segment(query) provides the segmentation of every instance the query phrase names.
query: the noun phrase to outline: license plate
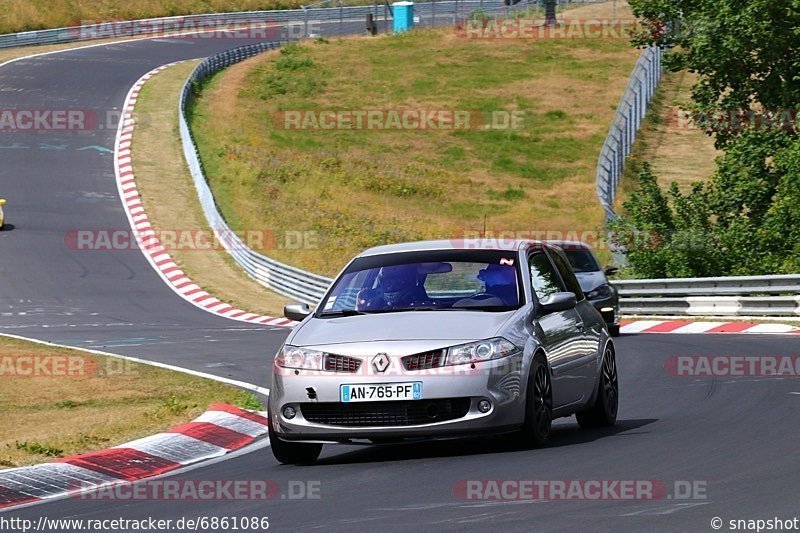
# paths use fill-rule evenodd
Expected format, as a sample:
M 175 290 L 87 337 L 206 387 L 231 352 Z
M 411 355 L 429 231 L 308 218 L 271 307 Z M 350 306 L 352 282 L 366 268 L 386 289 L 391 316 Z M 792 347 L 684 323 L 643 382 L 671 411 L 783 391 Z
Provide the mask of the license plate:
M 408 400 L 417 400 L 421 399 L 421 392 L 422 382 L 408 382 L 404 383 L 378 384 L 362 384 L 340 385 L 340 402 L 348 402 L 381 401 Z

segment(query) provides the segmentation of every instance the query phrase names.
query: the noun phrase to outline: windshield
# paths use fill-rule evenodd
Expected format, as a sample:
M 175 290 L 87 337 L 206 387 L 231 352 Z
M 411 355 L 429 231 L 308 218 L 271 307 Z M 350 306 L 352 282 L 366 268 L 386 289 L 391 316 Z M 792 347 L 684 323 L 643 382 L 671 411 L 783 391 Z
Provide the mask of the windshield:
M 563 248 L 571 266 L 575 272 L 593 272 L 600 271 L 601 269 L 592 252 L 587 249 Z
M 319 317 L 406 311 L 437 311 L 461 309 L 479 311 L 505 311 L 519 308 L 522 302 L 516 253 L 512 252 L 477 250 L 445 250 L 447 251 L 409 252 L 366 257 L 355 260 L 339 278 L 327 298 L 322 303 Z

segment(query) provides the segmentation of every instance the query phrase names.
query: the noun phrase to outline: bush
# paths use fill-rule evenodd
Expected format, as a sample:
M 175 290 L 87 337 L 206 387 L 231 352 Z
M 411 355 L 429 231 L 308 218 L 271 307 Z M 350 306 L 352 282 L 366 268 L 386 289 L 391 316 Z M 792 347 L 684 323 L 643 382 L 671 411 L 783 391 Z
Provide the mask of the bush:
M 724 156 L 718 158 L 718 169 L 707 184 L 697 183 L 688 193 L 681 193 L 674 182 L 666 191 L 661 189 L 649 165 L 645 164 L 638 175 L 639 187 L 624 204 L 626 214 L 611 225 L 617 241 L 627 247 L 627 258 L 634 275 L 642 277 L 695 277 L 726 275 L 750 275 L 797 272 L 800 267 L 800 181 L 800 143 L 787 132 L 748 132 L 731 142 Z

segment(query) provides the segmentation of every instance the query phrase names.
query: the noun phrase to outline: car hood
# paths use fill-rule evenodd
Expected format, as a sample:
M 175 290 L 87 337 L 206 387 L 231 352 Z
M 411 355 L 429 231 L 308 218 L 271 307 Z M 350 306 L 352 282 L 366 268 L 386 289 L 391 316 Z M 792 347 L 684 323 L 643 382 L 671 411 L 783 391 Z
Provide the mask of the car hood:
M 602 271 L 594 271 L 592 272 L 576 272 L 575 274 L 584 293 L 587 293 L 592 290 L 603 284 L 607 284 L 608 281 L 605 275 Z
M 287 344 L 308 347 L 343 343 L 401 341 L 445 341 L 468 342 L 493 337 L 515 312 L 444 311 L 386 313 L 333 318 L 311 318 L 296 329 L 287 340 Z

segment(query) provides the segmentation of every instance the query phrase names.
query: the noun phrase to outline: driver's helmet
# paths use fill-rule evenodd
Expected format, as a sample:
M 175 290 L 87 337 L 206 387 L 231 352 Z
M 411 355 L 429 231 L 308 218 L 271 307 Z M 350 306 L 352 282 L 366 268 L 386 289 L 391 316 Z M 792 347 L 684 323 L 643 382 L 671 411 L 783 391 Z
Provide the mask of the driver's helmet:
M 515 303 L 516 299 L 516 272 L 513 266 L 491 264 L 479 271 L 477 278 L 484 282 L 486 292 L 499 297 L 509 304 Z
M 392 305 L 396 305 L 402 296 L 409 293 L 416 287 L 417 279 L 417 269 L 416 265 L 396 265 L 382 268 L 380 279 L 380 286 L 387 304 Z
M 516 285 L 516 272 L 514 267 L 510 266 L 490 264 L 485 268 L 479 271 L 478 279 L 484 282 L 487 289 L 497 286 L 503 286 Z

